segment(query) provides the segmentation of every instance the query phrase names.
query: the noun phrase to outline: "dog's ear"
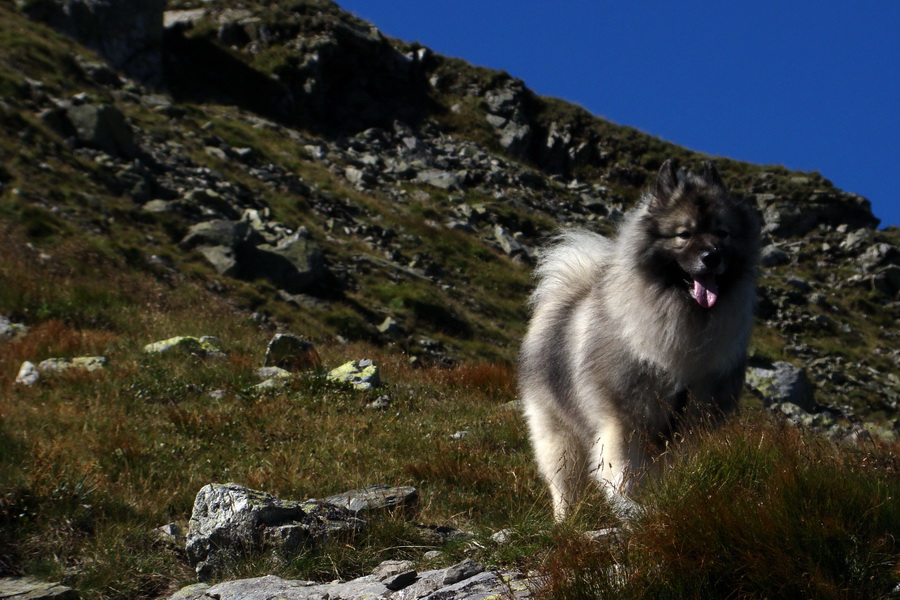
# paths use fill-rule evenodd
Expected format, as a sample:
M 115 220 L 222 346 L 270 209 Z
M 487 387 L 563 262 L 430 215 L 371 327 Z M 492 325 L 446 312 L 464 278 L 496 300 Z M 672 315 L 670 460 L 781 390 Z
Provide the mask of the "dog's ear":
M 702 177 L 705 182 L 712 187 L 716 187 L 723 191 L 725 190 L 725 186 L 722 180 L 718 170 L 713 161 L 709 160 L 705 160 L 703 163 L 703 168 Z
M 673 159 L 667 159 L 661 166 L 657 178 L 654 202 L 655 206 L 663 206 L 667 204 L 671 198 L 678 184 L 678 177 Z

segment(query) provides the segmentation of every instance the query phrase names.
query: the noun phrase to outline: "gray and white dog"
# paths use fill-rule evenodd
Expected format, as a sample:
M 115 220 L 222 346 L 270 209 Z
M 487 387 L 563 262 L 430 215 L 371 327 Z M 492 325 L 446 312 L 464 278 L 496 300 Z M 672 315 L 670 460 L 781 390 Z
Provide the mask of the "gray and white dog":
M 673 437 L 702 422 L 717 423 L 735 409 L 743 381 L 748 342 L 752 330 L 759 228 L 755 212 L 744 204 L 730 199 L 714 163 L 706 160 L 701 174 L 678 171 L 669 159 L 660 169 L 655 186 L 625 218 L 614 240 L 584 231 L 565 231 L 542 255 L 536 270 L 537 285 L 530 299 L 532 316 L 520 353 L 519 388 L 540 473 L 550 485 L 555 519 L 563 520 L 590 479 L 600 484 L 618 512 L 628 515 L 633 505 L 628 493 Z

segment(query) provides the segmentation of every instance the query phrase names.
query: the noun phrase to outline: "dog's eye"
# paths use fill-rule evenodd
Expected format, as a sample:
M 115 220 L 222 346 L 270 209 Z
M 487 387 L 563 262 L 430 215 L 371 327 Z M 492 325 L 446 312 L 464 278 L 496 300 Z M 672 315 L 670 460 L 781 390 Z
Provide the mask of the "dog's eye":
M 679 239 L 687 240 L 691 238 L 692 234 L 690 230 L 683 229 L 685 230 L 680 230 L 676 232 L 676 237 L 681 238 Z

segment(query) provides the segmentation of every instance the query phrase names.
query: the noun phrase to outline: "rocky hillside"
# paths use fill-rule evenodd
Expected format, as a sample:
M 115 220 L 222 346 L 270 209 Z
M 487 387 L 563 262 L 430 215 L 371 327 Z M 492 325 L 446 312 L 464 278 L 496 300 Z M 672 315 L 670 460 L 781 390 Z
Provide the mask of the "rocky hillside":
M 214 481 L 233 481 L 298 499 L 370 485 L 372 474 L 423 487 L 426 525 L 389 521 L 375 527 L 389 542 L 368 544 L 379 560 L 420 547 L 422 533 L 501 524 L 529 501 L 545 509 L 516 412 L 502 408 L 513 398 L 512 367 L 524 328 L 533 261 L 541 244 L 561 226 L 610 233 L 667 157 L 693 167 L 705 156 L 598 118 L 566 102 L 536 95 L 520 80 L 393 39 L 326 0 L 140 0 L 121 4 L 68 0 L 21 0 L 0 7 L 0 350 L 0 497 L 0 574 L 21 574 L 31 564 L 111 597 L 162 597 L 188 572 L 186 559 L 134 530 L 188 518 L 196 490 Z M 900 230 L 880 230 L 867 200 L 835 188 L 823 175 L 715 158 L 732 193 L 757 207 L 764 223 L 763 261 L 748 387 L 749 404 L 845 442 L 896 440 L 900 434 Z M 253 385 L 261 340 L 289 331 L 312 341 L 327 364 L 373 355 L 388 363 L 393 387 L 359 397 L 320 379 L 295 380 L 275 396 Z M 889 459 L 839 458 L 782 432 L 777 452 L 807 452 L 814 460 L 791 463 L 799 480 L 848 467 L 897 469 Z M 338 575 L 369 590 L 371 568 L 336 545 L 344 563 L 311 563 L 299 569 L 327 582 Z M 503 565 L 521 566 L 547 538 L 546 523 L 528 514 L 520 516 L 544 531 L 497 552 Z M 145 344 L 176 335 L 193 342 L 190 361 L 146 356 Z M 88 353 L 112 355 L 83 359 L 101 375 L 47 375 L 59 365 L 42 361 Z M 457 584 L 456 573 L 429 563 L 428 594 Z M 726 443 L 718 450 L 742 460 L 760 447 Z M 512 571 L 473 576 L 496 592 Z M 120 588 L 116 578 L 123 563 L 138 573 Z M 376 580 L 380 589 L 409 568 Z M 204 348 L 217 335 L 228 350 Z M 338 593 L 325 584 L 303 594 Z M 886 488 L 877 486 L 859 497 L 874 498 Z M 577 542 L 561 550 L 582 558 Z M 782 507 L 786 519 L 798 512 L 790 502 Z M 206 586 L 177 597 L 202 597 Z M 34 364 L 15 382 L 20 364 Z M 672 499 L 671 514 L 687 513 Z
M 196 277 L 266 326 L 300 330 L 317 339 L 359 339 L 391 345 L 417 359 L 448 364 L 473 357 L 512 361 L 522 331 L 530 265 L 541 242 L 559 226 L 580 226 L 608 233 L 666 157 L 696 164 L 695 153 L 595 117 L 575 105 L 533 94 L 520 80 L 387 37 L 329 2 L 150 2 L 137 3 L 125 13 L 101 7 L 65 12 L 56 1 L 28 1 L 1 8 L 7 57 L 0 66 L 3 120 L 2 214 L 5 223 L 24 228 L 35 242 L 60 236 L 101 236 L 134 268 L 149 270 L 161 278 Z M 782 360 L 807 371 L 812 395 L 801 405 L 842 418 L 858 413 L 893 420 L 898 401 L 897 296 L 900 285 L 900 259 L 896 230 L 880 231 L 865 199 L 836 189 L 823 175 L 717 159 L 734 194 L 756 205 L 765 220 L 765 249 L 755 359 L 761 368 Z M 27 323 L 35 319 L 33 306 L 8 306 L 9 316 Z M 53 33 L 24 15 L 46 23 L 87 46 Z M 129 32 L 114 40 L 103 35 L 107 30 Z

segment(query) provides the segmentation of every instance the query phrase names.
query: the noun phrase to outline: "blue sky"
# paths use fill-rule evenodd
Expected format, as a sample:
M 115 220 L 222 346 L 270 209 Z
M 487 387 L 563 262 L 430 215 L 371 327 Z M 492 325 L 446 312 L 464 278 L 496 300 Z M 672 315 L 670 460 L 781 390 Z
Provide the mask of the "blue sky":
M 337 0 L 343 8 L 376 25 L 385 35 L 420 43 L 441 54 L 462 58 L 474 64 L 507 71 L 539 94 L 570 100 L 613 122 L 631 126 L 694 150 L 760 164 L 775 164 L 807 171 L 817 170 L 840 188 L 869 198 L 882 227 L 900 224 L 900 197 L 895 179 L 900 176 L 900 3 L 894 0 L 845 2 L 770 2 L 737 3 L 575 0 L 566 2 L 530 0 Z

